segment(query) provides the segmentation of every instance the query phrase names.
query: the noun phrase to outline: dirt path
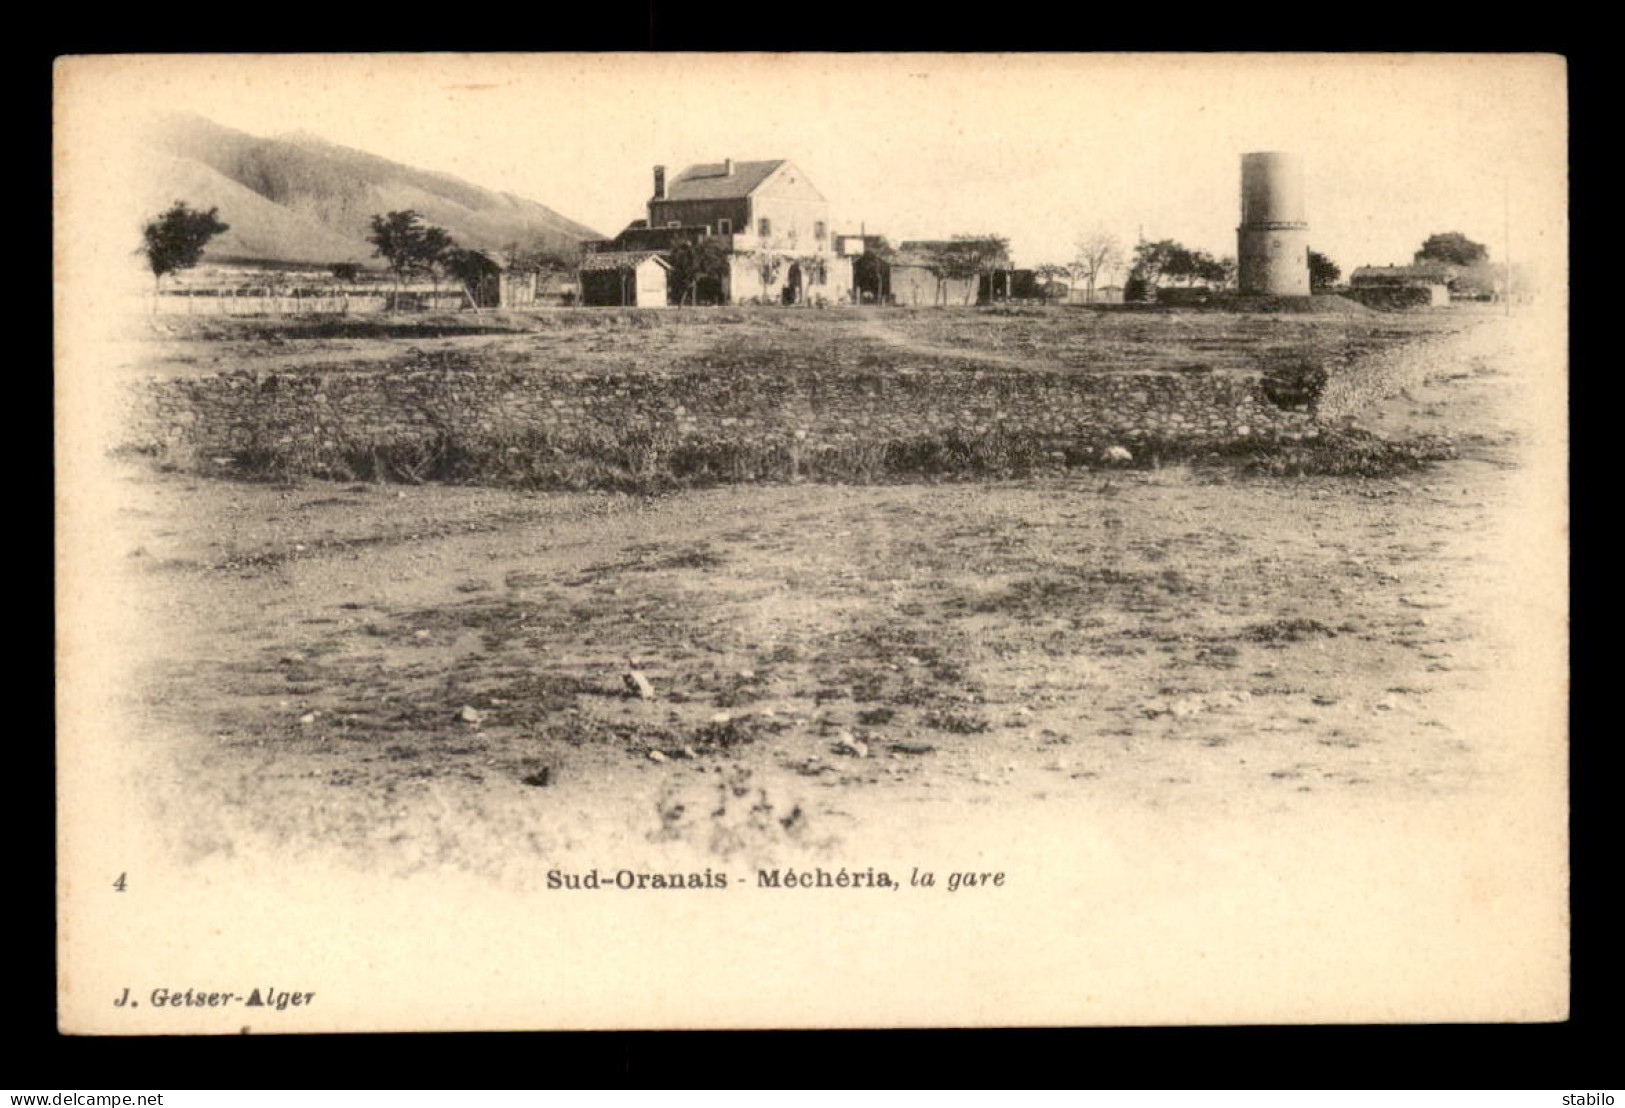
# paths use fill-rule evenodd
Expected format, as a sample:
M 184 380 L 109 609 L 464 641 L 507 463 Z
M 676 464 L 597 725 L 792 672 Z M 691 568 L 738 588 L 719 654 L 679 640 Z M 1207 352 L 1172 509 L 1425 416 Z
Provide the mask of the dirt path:
M 970 349 L 952 345 L 928 343 L 889 326 L 885 309 L 863 309 L 856 316 L 854 329 L 862 336 L 876 341 L 916 359 L 950 359 L 958 361 L 967 359 L 1014 368 L 1032 370 L 1044 370 L 1052 367 L 1039 360 L 986 349 Z

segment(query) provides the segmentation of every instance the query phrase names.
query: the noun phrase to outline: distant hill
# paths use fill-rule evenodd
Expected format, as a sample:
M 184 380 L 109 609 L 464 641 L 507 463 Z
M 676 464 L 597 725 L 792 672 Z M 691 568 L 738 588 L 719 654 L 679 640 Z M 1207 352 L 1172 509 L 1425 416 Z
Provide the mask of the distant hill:
M 431 224 L 443 227 L 463 246 L 497 252 L 510 242 L 545 242 L 550 248 L 573 252 L 581 240 L 604 237 L 537 202 L 480 187 L 448 174 L 419 169 L 303 134 L 262 139 L 191 114 L 169 114 L 153 121 L 148 146 L 152 162 L 141 172 L 141 187 L 154 214 L 178 198 L 195 207 L 216 207 L 231 229 L 209 244 L 209 259 L 316 263 L 355 262 L 379 265 L 367 240 L 371 215 L 394 210 L 415 209 Z

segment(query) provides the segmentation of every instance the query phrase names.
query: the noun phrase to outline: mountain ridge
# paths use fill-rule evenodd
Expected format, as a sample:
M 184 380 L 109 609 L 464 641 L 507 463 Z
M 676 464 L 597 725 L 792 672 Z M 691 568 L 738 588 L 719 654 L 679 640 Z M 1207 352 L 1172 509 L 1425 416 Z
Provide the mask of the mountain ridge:
M 153 163 L 143 175 L 154 212 L 180 198 L 193 207 L 219 207 L 220 218 L 233 227 L 213 242 L 208 252 L 216 258 L 249 261 L 378 264 L 368 237 L 372 215 L 407 209 L 417 210 L 429 224 L 442 226 L 461 246 L 495 252 L 514 242 L 574 253 L 581 240 L 603 237 L 596 231 L 526 197 L 486 188 L 442 171 L 412 167 L 305 132 L 264 138 L 226 127 L 195 113 L 170 113 L 151 120 L 145 142 Z

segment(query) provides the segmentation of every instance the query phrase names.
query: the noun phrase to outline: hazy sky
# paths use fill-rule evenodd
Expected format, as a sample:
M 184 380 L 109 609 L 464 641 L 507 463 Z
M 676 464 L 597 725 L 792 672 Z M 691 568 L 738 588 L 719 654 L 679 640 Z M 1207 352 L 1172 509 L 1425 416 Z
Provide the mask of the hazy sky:
M 1241 153 L 1259 150 L 1293 150 L 1304 158 L 1311 244 L 1344 266 L 1404 262 L 1430 232 L 1459 230 L 1505 257 L 1509 213 L 1514 259 L 1559 262 L 1566 232 L 1566 141 L 1562 63 L 1554 58 L 1485 56 L 1209 55 L 364 55 L 315 57 L 145 57 L 107 60 L 107 111 L 180 107 L 261 136 L 297 130 L 537 200 L 608 235 L 644 214 L 653 164 L 780 158 L 796 161 L 830 201 L 835 228 L 885 233 L 894 240 L 986 231 L 1007 235 L 1020 265 L 1069 260 L 1079 232 L 1101 224 L 1131 244 L 1138 234 L 1234 254 Z

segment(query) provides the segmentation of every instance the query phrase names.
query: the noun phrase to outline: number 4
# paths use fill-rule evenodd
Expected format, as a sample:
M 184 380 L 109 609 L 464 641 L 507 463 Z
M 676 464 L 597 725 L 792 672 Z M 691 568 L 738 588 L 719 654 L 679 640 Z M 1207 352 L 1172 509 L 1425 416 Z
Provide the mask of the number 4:
M 127 873 L 121 873 L 113 884 L 113 888 L 117 891 L 121 892 L 126 891 L 127 883 Z

